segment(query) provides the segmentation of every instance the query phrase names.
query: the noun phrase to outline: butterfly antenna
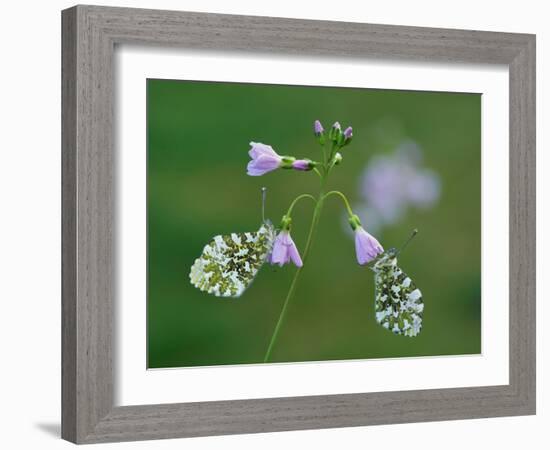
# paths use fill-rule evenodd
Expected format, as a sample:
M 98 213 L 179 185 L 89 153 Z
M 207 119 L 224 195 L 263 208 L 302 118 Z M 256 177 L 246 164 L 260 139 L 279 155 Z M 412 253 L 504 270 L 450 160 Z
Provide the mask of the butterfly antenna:
M 266 195 L 267 189 L 266 187 L 262 187 L 261 189 L 262 197 L 262 223 L 266 222 L 265 221 L 265 211 Z
M 409 237 L 404 243 L 398 251 L 397 254 L 401 253 L 409 244 L 412 240 L 418 233 L 418 229 L 414 229 Z

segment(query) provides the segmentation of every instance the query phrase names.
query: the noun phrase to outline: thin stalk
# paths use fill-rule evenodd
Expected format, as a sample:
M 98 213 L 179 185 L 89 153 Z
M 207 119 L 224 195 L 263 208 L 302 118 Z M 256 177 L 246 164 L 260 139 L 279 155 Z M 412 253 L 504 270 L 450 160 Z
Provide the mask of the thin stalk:
M 293 200 L 288 209 L 286 215 L 289 216 L 290 216 L 293 209 L 297 202 L 301 200 L 301 199 L 308 198 L 314 201 L 315 202 L 317 202 L 317 200 L 313 195 L 309 194 L 301 194 Z
M 288 306 L 296 288 L 298 280 L 305 264 L 312 244 L 313 239 L 320 217 L 324 201 L 324 196 L 322 190 L 321 191 L 316 202 L 308 235 L 304 251 L 302 257 L 303 264 L 302 267 L 297 268 L 282 308 L 281 312 L 264 358 L 264 363 L 269 361 L 274 345 L 276 341 L 286 314 Z
M 322 144 L 323 162 L 323 167 L 326 167 L 327 163 L 327 158 L 325 146 L 325 143 Z
M 324 199 L 332 195 L 338 195 L 343 201 L 347 210 L 349 217 L 353 216 L 353 212 L 351 208 L 350 204 L 347 198 L 343 193 L 339 191 L 334 190 L 329 192 L 324 195 Z

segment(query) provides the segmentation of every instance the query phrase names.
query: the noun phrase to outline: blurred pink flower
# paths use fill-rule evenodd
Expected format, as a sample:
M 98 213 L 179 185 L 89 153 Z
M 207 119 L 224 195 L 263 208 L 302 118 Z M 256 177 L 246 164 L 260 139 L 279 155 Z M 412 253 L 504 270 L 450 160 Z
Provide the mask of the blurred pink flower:
M 360 193 L 364 201 L 362 205 L 357 205 L 357 209 L 365 219 L 365 223 L 370 230 L 380 230 L 383 226 L 393 224 L 401 220 L 410 208 L 416 208 L 427 209 L 432 207 L 438 202 L 441 192 L 441 183 L 439 175 L 432 170 L 422 167 L 422 151 L 415 142 L 405 141 L 391 154 L 374 157 L 365 168 L 360 185 Z

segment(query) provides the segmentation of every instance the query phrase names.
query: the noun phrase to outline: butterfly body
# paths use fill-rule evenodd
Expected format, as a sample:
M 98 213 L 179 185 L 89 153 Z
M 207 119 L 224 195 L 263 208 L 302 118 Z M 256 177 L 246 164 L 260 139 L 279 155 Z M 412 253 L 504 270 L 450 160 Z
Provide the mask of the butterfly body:
M 275 237 L 275 231 L 273 225 L 266 220 L 256 232 L 235 233 L 215 236 L 204 248 L 200 257 L 195 260 L 189 275 L 191 283 L 200 290 L 219 297 L 240 297 L 250 285 L 271 252 Z
M 372 268 L 375 273 L 375 308 L 376 320 L 380 325 L 396 334 L 411 337 L 417 336 L 421 332 L 424 306 L 421 292 L 410 278 L 399 268 L 397 260 L 397 252 L 394 248 L 384 253 L 376 262 Z

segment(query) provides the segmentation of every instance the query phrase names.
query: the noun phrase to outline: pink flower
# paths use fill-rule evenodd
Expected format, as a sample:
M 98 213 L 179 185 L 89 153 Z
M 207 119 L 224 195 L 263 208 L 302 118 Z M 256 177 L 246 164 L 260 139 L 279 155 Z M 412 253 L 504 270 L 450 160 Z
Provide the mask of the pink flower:
M 251 147 L 249 154 L 252 159 L 248 164 L 247 169 L 247 174 L 251 176 L 260 176 L 271 171 L 278 169 L 282 164 L 282 157 L 273 150 L 271 146 L 260 143 L 250 142 Z
M 291 261 L 298 267 L 302 267 L 303 263 L 296 246 L 288 230 L 282 230 L 276 237 L 271 255 L 268 257 L 268 261 L 272 264 L 277 264 L 281 266 Z
M 364 230 L 362 226 L 357 226 L 355 229 L 355 245 L 357 261 L 361 265 L 365 265 L 374 259 L 385 250 L 383 248 L 380 244 L 374 237 Z

